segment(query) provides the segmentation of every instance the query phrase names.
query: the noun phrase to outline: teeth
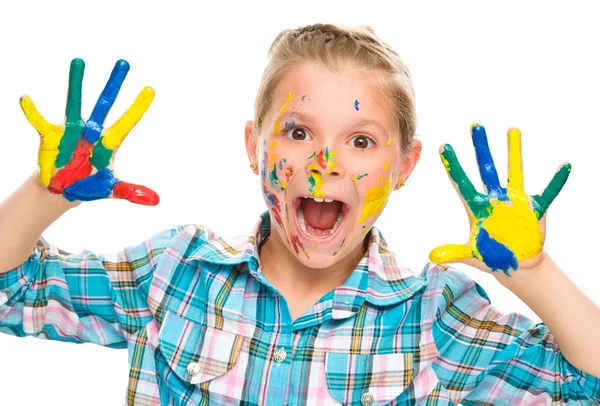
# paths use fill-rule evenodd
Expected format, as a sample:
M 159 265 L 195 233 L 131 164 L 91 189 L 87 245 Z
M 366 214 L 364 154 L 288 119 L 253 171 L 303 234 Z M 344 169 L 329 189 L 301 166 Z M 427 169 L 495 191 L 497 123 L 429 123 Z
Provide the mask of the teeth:
M 325 197 L 324 201 L 327 202 L 333 202 L 333 199 L 326 199 Z
M 317 202 L 322 202 L 325 200 L 322 198 L 318 198 L 314 197 L 313 199 Z

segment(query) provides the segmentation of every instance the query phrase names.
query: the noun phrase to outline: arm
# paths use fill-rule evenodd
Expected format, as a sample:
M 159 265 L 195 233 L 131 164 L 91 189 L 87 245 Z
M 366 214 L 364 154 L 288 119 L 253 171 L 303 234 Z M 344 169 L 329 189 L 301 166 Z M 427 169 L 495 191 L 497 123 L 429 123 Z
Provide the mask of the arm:
M 424 271 L 429 285 L 424 295 L 429 301 L 423 307 L 424 317 L 432 322 L 431 333 L 437 349 L 437 355 L 433 362 L 432 367 L 442 385 L 456 404 L 521 404 L 524 400 L 528 404 L 586 404 L 600 402 L 600 379 L 581 370 L 569 362 L 564 356 L 554 335 L 544 323 L 537 324 L 522 315 L 514 313 L 503 314 L 493 307 L 484 289 L 463 273 L 452 267 L 433 266 Z
M 522 273 L 518 272 L 509 277 L 499 273 L 494 274 L 500 283 L 514 293 L 536 313 L 549 328 L 557 341 L 561 352 L 569 361 L 573 365 L 583 371 L 600 378 L 600 308 L 579 289 L 547 254 L 544 254 L 542 261 L 535 267 L 529 270 L 521 269 Z

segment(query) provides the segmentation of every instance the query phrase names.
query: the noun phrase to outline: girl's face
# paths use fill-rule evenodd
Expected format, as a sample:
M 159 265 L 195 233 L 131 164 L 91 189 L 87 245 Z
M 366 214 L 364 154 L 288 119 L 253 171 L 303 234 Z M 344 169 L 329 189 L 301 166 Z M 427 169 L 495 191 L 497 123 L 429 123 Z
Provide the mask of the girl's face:
M 410 174 L 419 157 L 420 143 L 408 155 L 400 156 L 400 137 L 394 120 L 375 85 L 373 74 L 355 68 L 333 73 L 316 63 L 304 63 L 293 68 L 283 77 L 275 91 L 270 109 L 262 119 L 262 131 L 258 139 L 250 122 L 246 129 L 248 154 L 252 162 L 257 164 L 264 197 L 270 212 L 272 229 L 301 263 L 312 268 L 329 267 L 357 249 L 387 203 L 390 193 Z

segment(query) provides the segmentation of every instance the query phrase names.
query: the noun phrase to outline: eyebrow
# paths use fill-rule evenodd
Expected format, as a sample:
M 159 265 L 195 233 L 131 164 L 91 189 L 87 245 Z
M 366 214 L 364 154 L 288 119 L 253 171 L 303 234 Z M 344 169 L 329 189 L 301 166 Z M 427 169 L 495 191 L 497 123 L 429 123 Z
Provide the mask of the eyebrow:
M 299 112 L 293 111 L 290 117 L 285 118 L 281 115 L 280 119 L 283 125 L 287 122 L 293 121 L 295 117 L 302 121 L 311 123 L 315 123 L 318 121 L 313 116 Z M 349 122 L 355 126 L 364 126 L 373 125 L 378 127 L 383 130 L 387 135 L 388 131 L 382 124 L 375 120 L 364 118 L 358 118 Z

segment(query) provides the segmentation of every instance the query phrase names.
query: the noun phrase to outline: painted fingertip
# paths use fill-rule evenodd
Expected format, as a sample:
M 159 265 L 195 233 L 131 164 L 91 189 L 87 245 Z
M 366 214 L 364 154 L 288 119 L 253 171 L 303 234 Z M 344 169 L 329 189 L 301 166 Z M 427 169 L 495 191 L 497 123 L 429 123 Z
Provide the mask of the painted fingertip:
M 117 61 L 115 65 L 115 69 L 129 71 L 130 67 L 130 65 L 126 60 L 122 59 L 121 59 Z
M 447 144 L 442 144 L 439 149 L 439 153 L 442 154 L 449 153 L 453 153 L 454 151 L 451 145 L 446 143 Z
M 83 69 L 85 66 L 85 62 L 80 58 L 73 58 L 71 62 L 71 69 Z
M 482 124 L 480 123 L 474 122 L 476 123 L 471 124 L 470 129 L 472 133 L 475 128 L 482 128 L 482 129 L 484 128 Z
M 563 168 L 564 168 L 570 173 L 572 168 L 571 164 L 568 162 L 562 162 L 564 163 L 560 166 Z
M 154 97 L 155 95 L 155 91 L 151 86 L 147 86 L 142 89 L 142 93 L 144 97 Z
M 521 136 L 521 131 L 516 127 L 512 127 L 508 129 L 507 133 L 509 137 Z

